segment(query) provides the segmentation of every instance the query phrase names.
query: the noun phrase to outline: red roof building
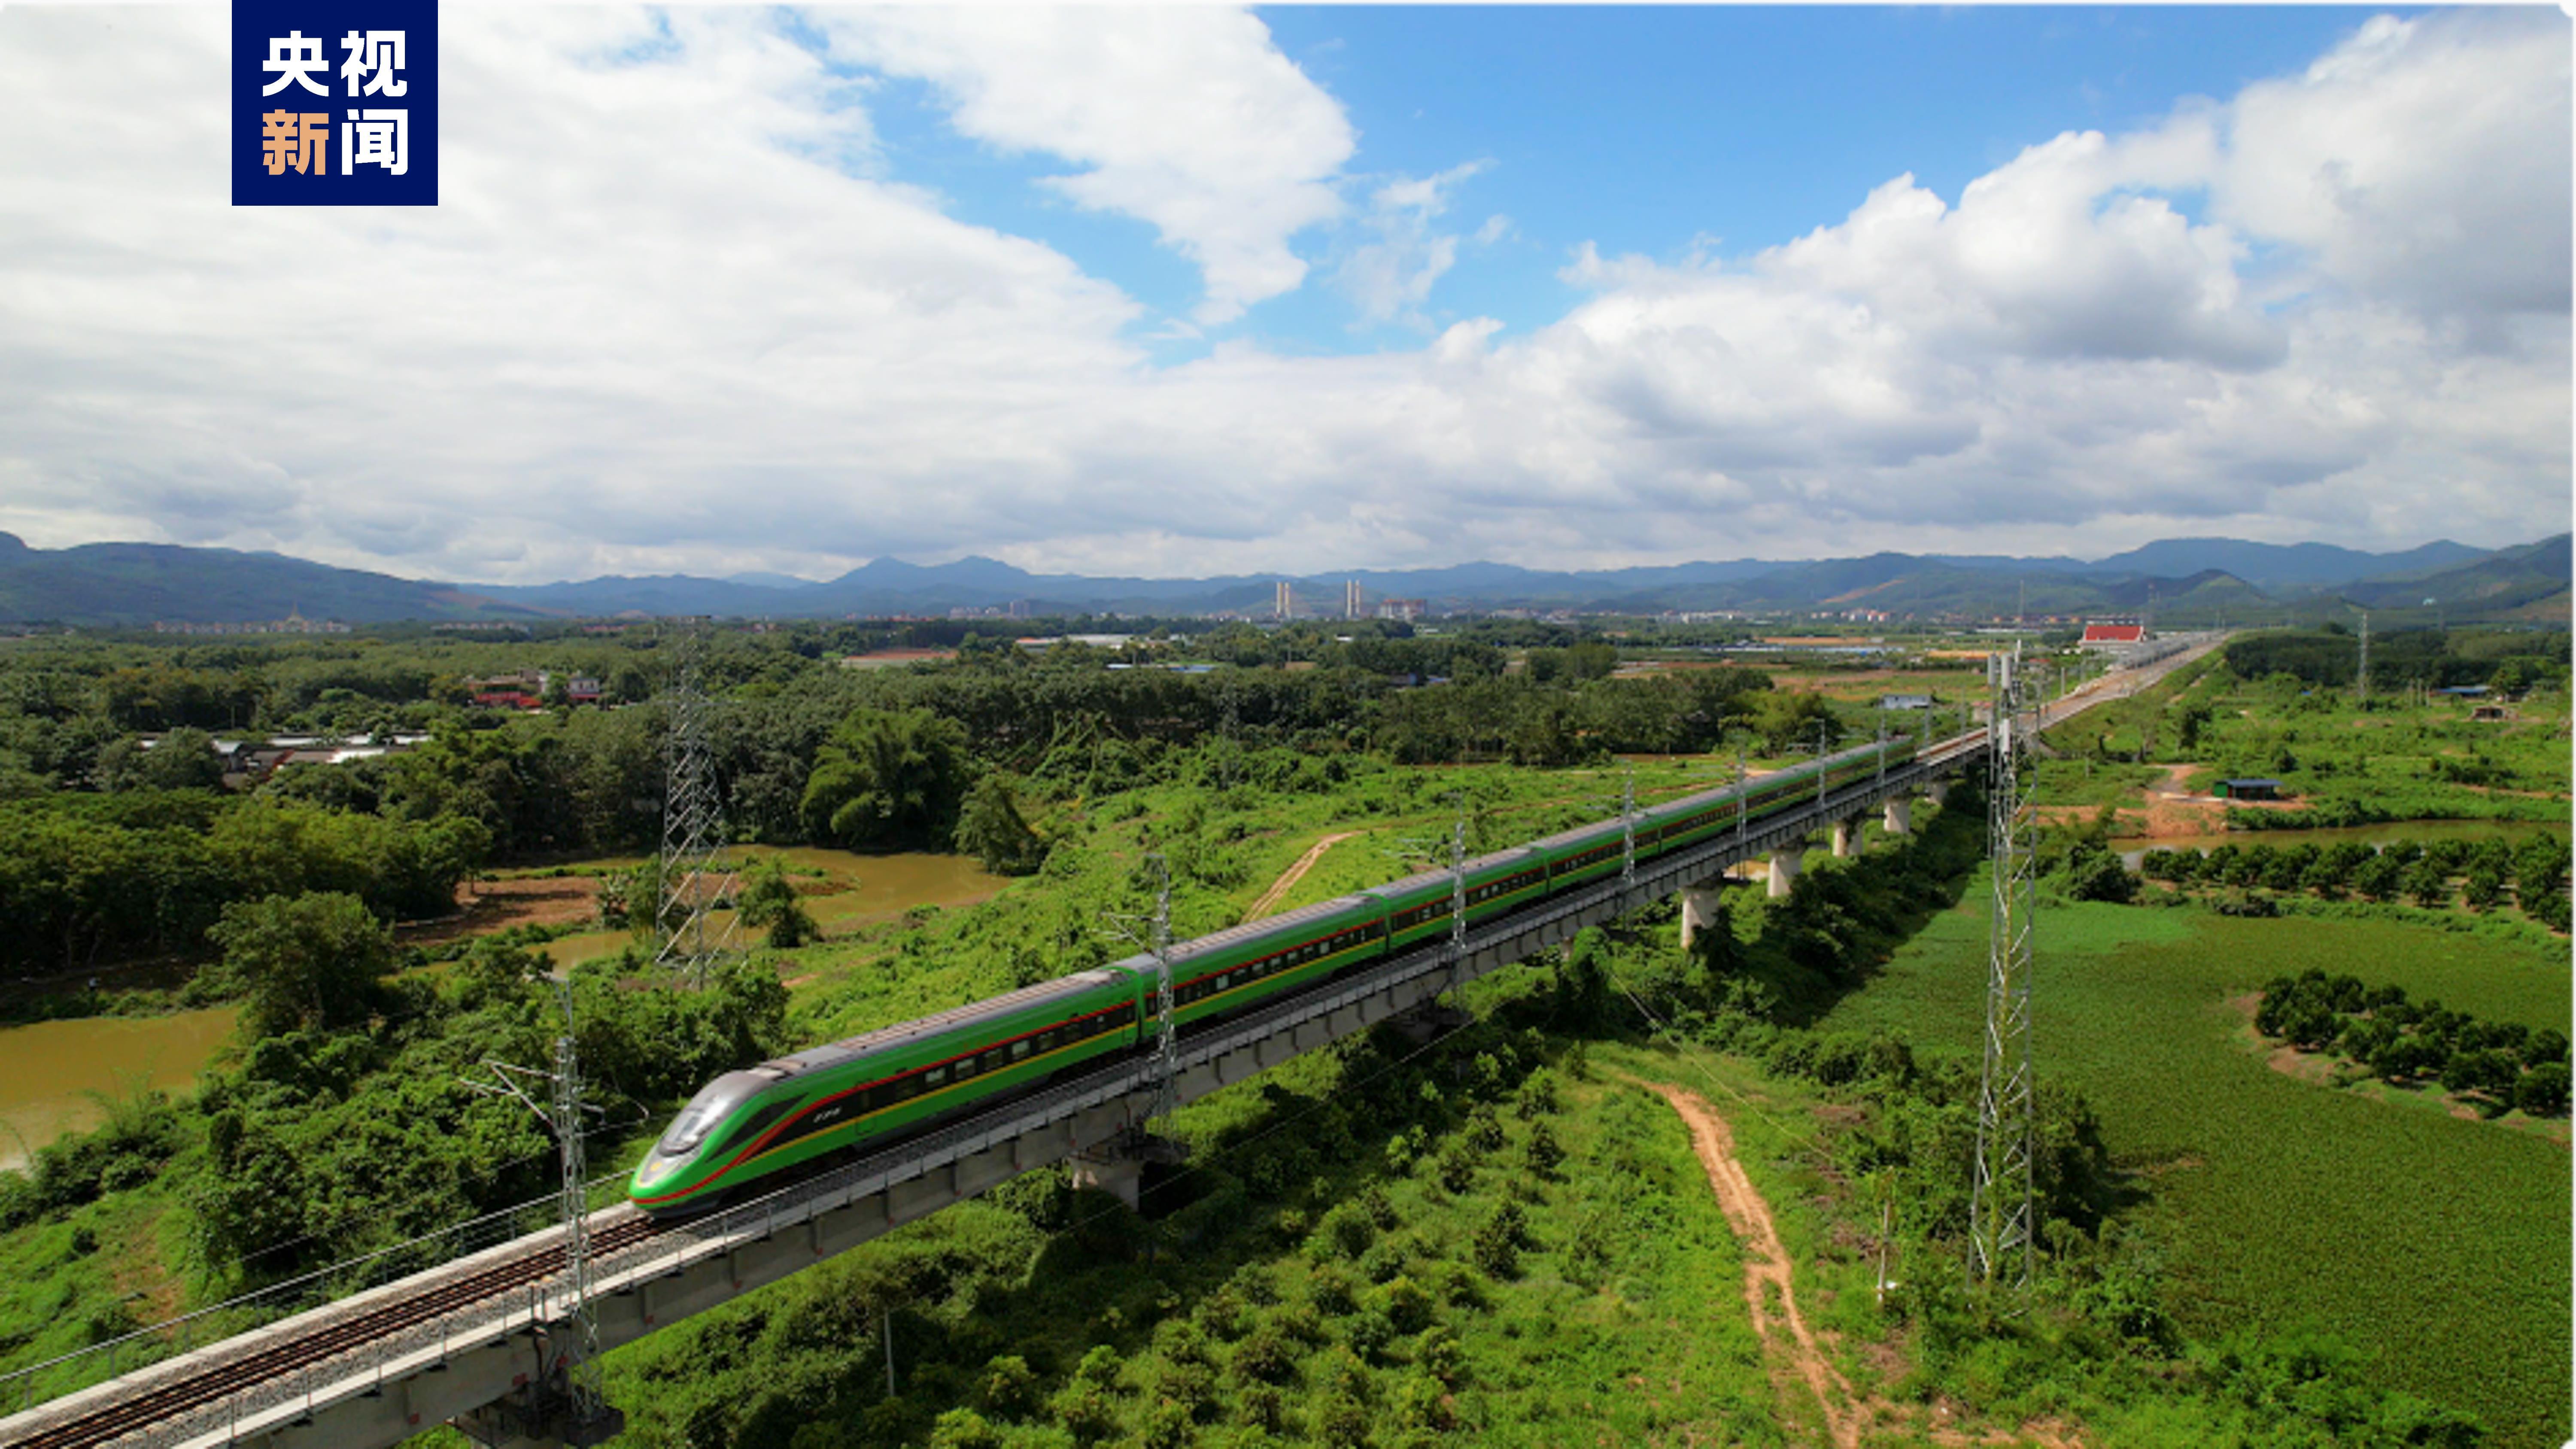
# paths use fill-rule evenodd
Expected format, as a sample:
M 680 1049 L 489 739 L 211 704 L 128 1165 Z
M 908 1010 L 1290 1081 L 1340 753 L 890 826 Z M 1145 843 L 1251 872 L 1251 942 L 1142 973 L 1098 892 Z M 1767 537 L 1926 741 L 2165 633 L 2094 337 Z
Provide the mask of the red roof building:
M 2142 624 L 2116 624 L 2088 623 L 2081 641 L 2082 645 L 2088 647 L 2106 647 L 2131 645 L 2143 642 L 2146 630 Z

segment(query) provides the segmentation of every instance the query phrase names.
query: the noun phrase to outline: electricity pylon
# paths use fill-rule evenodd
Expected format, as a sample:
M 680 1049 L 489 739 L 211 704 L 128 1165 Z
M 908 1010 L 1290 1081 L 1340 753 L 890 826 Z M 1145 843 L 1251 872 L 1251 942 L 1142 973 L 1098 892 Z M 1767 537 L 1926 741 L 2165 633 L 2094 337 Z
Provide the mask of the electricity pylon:
M 2020 769 L 2027 724 L 2017 645 L 2013 653 L 1990 656 L 1991 722 L 1990 852 L 1993 890 L 1977 1145 L 1971 1203 L 1972 1281 L 1990 1284 L 2002 1278 L 2017 1287 L 2028 1286 L 2033 1269 L 2035 1112 L 2031 1042 L 2032 926 L 2035 892 L 2033 852 Z
M 711 966 L 735 949 L 733 917 L 712 920 L 715 903 L 733 898 L 738 883 L 723 856 L 725 844 L 719 794 L 706 728 L 710 707 L 699 681 L 704 642 L 698 621 L 687 621 L 676 639 L 674 676 L 667 694 L 666 789 L 655 918 L 658 968 L 702 986 Z

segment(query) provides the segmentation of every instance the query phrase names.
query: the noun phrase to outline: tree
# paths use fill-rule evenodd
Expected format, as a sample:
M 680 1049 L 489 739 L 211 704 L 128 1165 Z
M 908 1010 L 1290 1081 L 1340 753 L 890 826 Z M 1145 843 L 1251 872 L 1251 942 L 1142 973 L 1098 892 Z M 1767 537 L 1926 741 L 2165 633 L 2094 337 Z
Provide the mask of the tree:
M 1024 875 L 1035 871 L 1044 861 L 1047 846 L 1026 823 L 1006 779 L 998 774 L 987 774 L 966 798 L 953 839 L 958 852 L 976 856 L 986 871 L 1003 875 Z
M 738 899 L 738 917 L 743 925 L 766 931 L 766 945 L 775 950 L 792 950 L 819 936 L 819 926 L 801 904 L 794 887 L 777 861 L 771 860 L 753 868 Z
M 937 845 L 951 840 L 967 773 L 967 734 L 962 725 L 924 708 L 895 711 L 861 709 L 836 726 L 820 750 L 803 796 L 800 815 L 814 839 L 850 846 Z
M 333 891 L 296 896 L 270 895 L 256 902 L 228 902 L 207 938 L 223 952 L 216 983 L 245 996 L 243 1025 L 254 1038 L 363 1022 L 373 1011 L 380 981 L 393 962 L 393 939 L 356 896 Z
M 2098 846 L 2087 843 L 2079 846 L 2069 857 L 2066 869 L 2067 891 L 2074 900 L 2126 903 L 2135 898 L 2139 879 L 2127 871 L 2117 854 Z
M 2514 1104 L 2530 1116 L 2565 1116 L 2570 1105 L 2570 1071 L 2564 1062 L 2552 1061 L 2539 1064 L 2523 1074 L 2514 1094 Z
M 1824 747 L 1830 749 L 1842 737 L 1842 726 L 1822 694 L 1802 690 L 1782 690 L 1763 695 L 1754 705 L 1750 725 L 1762 737 L 1767 752 L 1777 754 L 1799 747 L 1815 747 L 1821 725 Z

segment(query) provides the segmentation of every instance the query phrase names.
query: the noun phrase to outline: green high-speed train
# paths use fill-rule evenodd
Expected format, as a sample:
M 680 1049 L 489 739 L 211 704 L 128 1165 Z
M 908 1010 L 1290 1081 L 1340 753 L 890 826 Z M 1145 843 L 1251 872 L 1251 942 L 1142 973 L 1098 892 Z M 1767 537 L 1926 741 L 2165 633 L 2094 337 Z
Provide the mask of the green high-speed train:
M 633 1175 L 629 1198 L 649 1215 L 674 1216 L 703 1211 L 826 1161 L 851 1159 L 1104 1058 L 1141 1050 L 1154 1040 L 1158 971 L 1151 955 L 1138 956 L 724 1074 L 691 1099 Z M 1191 940 L 1171 948 L 1175 1027 L 1185 1033 L 1333 975 L 1450 934 L 1455 888 L 1449 872 L 1437 870 Z M 1705 841 L 1789 808 L 1825 793 L 1911 762 L 1913 742 L 1889 740 L 1749 781 L 1685 797 L 1634 815 L 1634 851 L 1640 861 Z M 1464 866 L 1465 911 L 1471 926 L 1621 870 L 1627 826 L 1611 819 L 1481 857 Z

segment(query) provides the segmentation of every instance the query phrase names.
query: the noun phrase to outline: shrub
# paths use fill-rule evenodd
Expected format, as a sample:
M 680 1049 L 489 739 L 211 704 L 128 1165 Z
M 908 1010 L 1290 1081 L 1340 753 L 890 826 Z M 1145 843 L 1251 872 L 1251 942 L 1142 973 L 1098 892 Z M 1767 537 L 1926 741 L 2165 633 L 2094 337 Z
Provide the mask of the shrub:
M 1275 1326 L 1265 1323 L 1252 1330 L 1234 1347 L 1231 1368 L 1238 1380 L 1263 1384 L 1279 1384 L 1287 1382 L 1295 1369 L 1295 1354 L 1289 1342 Z
M 1097 1383 L 1076 1378 L 1053 1397 L 1050 1407 L 1056 1422 L 1068 1431 L 1079 1444 L 1094 1444 L 1110 1436 L 1117 1428 L 1116 1404 L 1108 1391 Z
M 2514 1104 L 2527 1114 L 2538 1117 L 2567 1116 L 2570 1105 L 2570 1072 L 2564 1061 L 2548 1061 L 2533 1067 L 2523 1074 L 2515 1090 Z
M 1238 1391 L 1234 1401 L 1237 1421 L 1249 1427 L 1273 1433 L 1281 1432 L 1285 1426 L 1285 1403 L 1281 1392 L 1267 1382 L 1250 1384 Z
M 986 1405 L 994 1414 L 1011 1419 L 1025 1418 L 1038 1407 L 1038 1380 L 1025 1358 L 1019 1355 L 1006 1355 L 993 1358 L 987 1363 L 983 1391 Z
M 1543 1120 L 1532 1123 L 1530 1134 L 1524 1147 L 1524 1158 L 1532 1173 L 1543 1178 L 1550 1176 L 1563 1159 L 1563 1150 Z
M 946 1411 L 939 1415 L 929 1442 L 933 1449 L 1000 1449 L 1003 1441 L 999 1432 L 972 1408 L 958 1407 Z
M 1476 1231 L 1472 1245 L 1472 1256 L 1478 1267 L 1495 1277 L 1508 1279 L 1518 1275 L 1518 1256 L 1526 1231 L 1525 1215 L 1517 1202 L 1506 1200 L 1500 1203 Z
M 1309 1300 L 1317 1312 L 1329 1317 L 1345 1317 L 1357 1311 L 1358 1301 L 1349 1276 L 1339 1268 L 1328 1266 L 1317 1271 L 1309 1289 Z

